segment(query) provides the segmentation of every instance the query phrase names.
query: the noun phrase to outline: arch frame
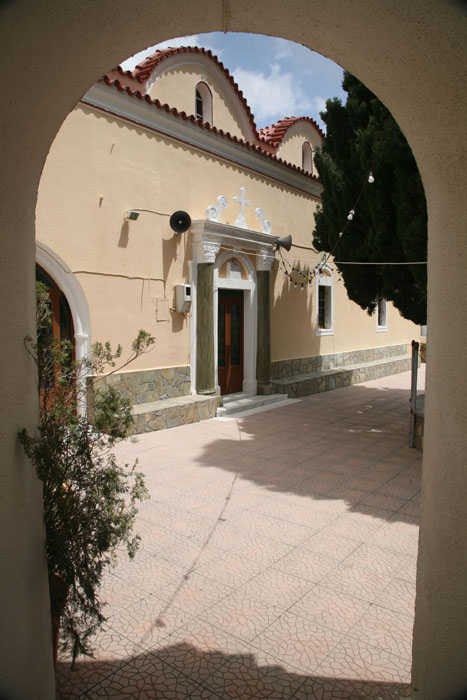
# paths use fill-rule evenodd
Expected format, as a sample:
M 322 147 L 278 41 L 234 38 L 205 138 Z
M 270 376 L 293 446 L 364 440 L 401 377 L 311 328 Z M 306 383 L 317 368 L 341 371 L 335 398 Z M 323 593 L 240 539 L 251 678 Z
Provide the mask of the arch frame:
M 212 126 L 213 124 L 213 97 L 211 89 L 205 80 L 200 80 L 195 86 L 195 116 L 202 119 L 203 123 L 207 123 Z M 198 113 L 198 99 L 201 99 L 202 113 L 202 117 Z
M 2 326 L 5 348 L 1 383 L 8 409 L 2 424 L 0 448 L 4 457 L 0 488 L 6 496 L 0 522 L 5 572 L 0 578 L 0 602 L 7 613 L 2 654 L 2 691 L 18 697 L 53 697 L 52 662 L 47 650 L 50 633 L 41 523 L 40 492 L 19 454 L 14 436 L 19 427 L 36 425 L 37 411 L 34 400 L 34 369 L 28 359 L 17 354 L 25 334 L 34 326 L 34 210 L 41 171 L 51 143 L 67 113 L 86 90 L 111 66 L 145 46 L 172 37 L 216 30 L 261 32 L 292 39 L 332 58 L 358 76 L 392 111 L 416 155 L 427 197 L 429 221 L 429 316 L 430 334 L 420 549 L 414 649 L 414 685 L 423 700 L 452 696 L 467 686 L 464 643 L 467 636 L 467 618 L 459 613 L 467 606 L 467 563 L 461 555 L 465 542 L 465 455 L 467 451 L 464 384 L 465 348 L 467 344 L 467 309 L 452 301 L 466 297 L 467 247 L 464 234 L 467 211 L 465 192 L 467 84 L 467 63 L 465 59 L 466 7 L 460 0 L 412 0 L 411 4 L 386 0 L 371 5 L 365 0 L 327 2 L 323 0 L 293 0 L 293 10 L 284 14 L 282 1 L 276 0 L 251 5 L 244 0 L 229 5 L 225 19 L 205 0 L 142 2 L 146 21 L 135 23 L 134 4 L 84 1 L 78 14 L 71 0 L 51 0 L 47 4 L 26 0 L 21 3 L 5 3 L 1 9 L 0 35 L 3 74 L 8 76 L 8 88 L 0 94 L 2 122 L 2 171 L 0 175 L 3 278 L 1 282 L 2 296 L 11 300 L 2 311 Z M 20 280 L 24 286 L 21 298 L 12 298 L 11 291 Z M 452 275 L 445 276 L 446 259 L 456 260 Z M 13 609 L 22 609 L 21 620 L 8 612 Z M 76 72 L 75 55 L 80 50 L 80 70 Z M 433 40 L 438 48 L 433 60 Z
M 45 244 L 36 239 L 36 261 L 51 277 L 57 284 L 67 299 L 73 317 L 76 361 L 80 361 L 91 353 L 91 324 L 89 308 L 84 292 L 76 277 L 68 266 L 58 254 Z

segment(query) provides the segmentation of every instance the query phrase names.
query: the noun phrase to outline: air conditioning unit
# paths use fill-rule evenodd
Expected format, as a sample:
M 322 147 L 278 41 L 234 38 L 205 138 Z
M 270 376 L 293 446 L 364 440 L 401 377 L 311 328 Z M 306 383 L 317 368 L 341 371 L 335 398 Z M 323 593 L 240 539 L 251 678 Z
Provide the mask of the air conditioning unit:
M 175 307 L 177 312 L 186 313 L 190 312 L 192 299 L 191 292 L 191 286 L 188 284 L 176 284 L 175 287 Z

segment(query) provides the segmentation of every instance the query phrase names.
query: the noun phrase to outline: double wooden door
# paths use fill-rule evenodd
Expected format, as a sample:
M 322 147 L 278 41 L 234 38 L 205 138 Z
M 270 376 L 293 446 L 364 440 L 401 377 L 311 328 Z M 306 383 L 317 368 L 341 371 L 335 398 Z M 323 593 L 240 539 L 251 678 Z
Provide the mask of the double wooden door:
M 218 295 L 218 380 L 222 395 L 242 391 L 243 385 L 243 290 L 219 290 Z

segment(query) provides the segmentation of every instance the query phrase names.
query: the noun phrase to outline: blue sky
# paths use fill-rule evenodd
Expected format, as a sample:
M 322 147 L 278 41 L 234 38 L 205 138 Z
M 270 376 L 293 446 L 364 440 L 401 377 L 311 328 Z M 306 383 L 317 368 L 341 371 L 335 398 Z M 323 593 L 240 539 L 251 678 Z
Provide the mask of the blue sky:
M 327 98 L 338 97 L 345 101 L 346 96 L 341 87 L 343 70 L 337 64 L 299 44 L 279 38 L 248 34 L 215 32 L 173 39 L 140 52 L 122 64 L 125 69 L 131 69 L 147 55 L 159 48 L 170 46 L 199 46 L 211 50 L 231 73 L 245 96 L 259 128 L 273 123 L 286 116 L 311 116 L 324 128 L 318 113 L 324 109 Z

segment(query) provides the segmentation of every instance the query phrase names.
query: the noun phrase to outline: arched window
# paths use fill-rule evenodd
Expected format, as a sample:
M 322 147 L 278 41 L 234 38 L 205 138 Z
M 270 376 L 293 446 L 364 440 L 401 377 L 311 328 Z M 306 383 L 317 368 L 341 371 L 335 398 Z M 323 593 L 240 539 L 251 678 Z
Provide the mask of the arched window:
M 313 170 L 313 166 L 312 149 L 310 143 L 307 141 L 305 141 L 302 146 L 302 169 L 311 174 L 312 174 Z
M 205 82 L 200 82 L 196 85 L 195 92 L 195 116 L 204 122 L 212 124 L 212 93 L 208 86 Z

